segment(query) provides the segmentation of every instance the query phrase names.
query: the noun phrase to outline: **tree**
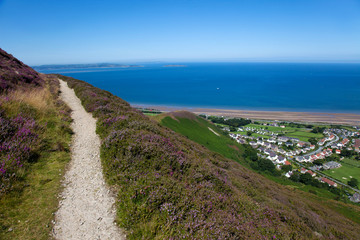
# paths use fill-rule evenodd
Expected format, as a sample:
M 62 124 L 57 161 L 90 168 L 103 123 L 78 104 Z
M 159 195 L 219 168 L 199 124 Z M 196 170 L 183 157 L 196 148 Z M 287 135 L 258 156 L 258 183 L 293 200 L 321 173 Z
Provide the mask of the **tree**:
M 288 172 L 292 170 L 292 166 L 290 165 L 285 165 L 281 167 L 281 170 L 285 172 Z
M 321 159 L 317 159 L 313 161 L 313 164 L 322 166 L 324 162 L 325 161 Z
M 237 129 L 235 127 L 231 126 L 229 126 L 230 132 L 235 132 Z
M 295 182 L 298 182 L 300 177 L 298 172 L 293 172 L 293 173 L 290 177 L 289 179 Z
M 358 180 L 354 178 L 352 178 L 348 181 L 348 185 L 355 188 L 358 186 Z
M 303 183 L 308 185 L 309 184 L 312 182 L 312 178 L 310 174 L 308 173 L 304 173 L 306 174 L 301 174 L 299 178 L 299 181 Z
M 310 132 L 315 133 L 323 133 L 323 132 L 325 129 L 325 127 L 314 127 L 312 131 Z
M 352 151 L 345 149 L 342 150 L 340 155 L 344 157 L 351 157 L 352 155 Z
M 248 131 L 247 130 L 247 134 L 246 132 L 247 136 L 251 136 L 252 134 L 252 132 Z
M 272 163 L 273 162 L 267 159 L 262 159 L 261 157 L 258 161 L 258 165 L 260 170 L 264 171 L 268 170 L 266 171 L 273 172 L 275 169 L 275 165 Z
M 316 138 L 312 137 L 311 138 L 310 137 L 308 141 L 313 145 L 316 145 L 317 143 L 317 142 Z

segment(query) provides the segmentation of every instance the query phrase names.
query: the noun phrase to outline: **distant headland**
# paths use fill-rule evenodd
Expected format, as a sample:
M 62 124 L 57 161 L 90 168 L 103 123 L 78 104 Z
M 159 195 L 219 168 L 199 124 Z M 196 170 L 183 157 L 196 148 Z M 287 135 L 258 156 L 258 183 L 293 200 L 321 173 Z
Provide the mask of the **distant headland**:
M 165 65 L 162 67 L 188 67 L 186 65 L 172 64 L 173 65 L 169 64 L 171 65 Z
M 75 64 L 55 65 L 47 65 L 33 66 L 34 69 L 38 71 L 50 70 L 69 69 L 78 69 L 97 68 L 127 68 L 140 67 L 144 67 L 141 65 L 128 65 L 122 64 L 104 63 L 98 63 L 94 64 Z

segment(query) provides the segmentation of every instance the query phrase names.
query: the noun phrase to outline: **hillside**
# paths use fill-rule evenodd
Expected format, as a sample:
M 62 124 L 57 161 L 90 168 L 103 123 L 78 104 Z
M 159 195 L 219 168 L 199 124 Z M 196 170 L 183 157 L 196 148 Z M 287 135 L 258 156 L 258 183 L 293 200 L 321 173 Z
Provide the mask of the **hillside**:
M 20 61 L 0 48 L 0 92 L 5 91 L 3 90 L 18 88 L 23 87 L 35 87 L 44 84 L 44 81 L 36 71 L 24 64 Z
M 359 238 L 360 230 L 359 222 L 356 223 L 344 216 L 341 212 L 351 212 L 355 217 L 360 211 L 359 207 L 331 200 L 321 199 L 313 195 L 277 184 L 245 168 L 238 163 L 223 157 L 188 139 L 152 121 L 121 99 L 108 92 L 96 88 L 84 82 L 63 76 L 57 76 L 68 82 L 75 91 L 87 111 L 92 112 L 97 119 L 97 131 L 102 140 L 101 157 L 106 179 L 117 191 L 117 220 L 120 226 L 127 230 L 129 239 L 197 238 L 232 239 L 252 238 L 307 239 L 325 238 L 354 239 Z
M 101 139 L 101 150 L 100 154 L 105 178 L 116 194 L 117 222 L 120 227 L 126 230 L 128 239 L 319 239 L 360 239 L 360 207 L 332 200 L 320 198 L 315 195 L 277 184 L 242 166 L 242 155 L 237 155 L 239 162 L 231 160 L 214 151 L 221 151 L 226 156 L 225 148 L 215 146 L 213 151 L 161 125 L 145 116 L 122 99 L 82 81 L 59 75 L 45 75 L 39 74 L 2 50 L 0 60 L 1 64 L 2 90 L 0 96 L 0 119 L 1 123 L 0 136 L 1 183 L 0 202 L 0 239 L 48 239 L 52 226 L 53 214 L 58 205 L 58 194 L 61 190 L 60 181 L 70 158 L 69 148 L 71 133 L 69 126 L 71 121 L 69 108 L 58 98 L 59 90 L 58 78 L 64 79 L 80 99 L 85 109 L 97 119 L 96 130 Z M 179 112 L 162 119 L 176 127 L 176 120 L 189 127 L 196 123 L 200 128 L 191 128 L 195 133 L 203 134 L 207 137 L 193 140 L 207 141 L 212 146 L 214 140 L 220 138 L 225 146 L 232 146 L 217 128 L 192 115 Z M 187 132 L 189 138 L 197 136 Z M 238 150 L 233 147 L 235 155 Z M 186 126 L 182 131 L 188 131 Z
M 160 122 L 160 124 L 173 130 L 185 136 L 191 140 L 201 144 L 210 150 L 219 153 L 228 158 L 233 159 L 243 164 L 247 164 L 242 157 L 244 152 L 244 147 L 236 142 L 229 138 L 227 133 L 225 133 L 215 125 L 189 112 L 183 111 L 179 111 L 177 112 L 165 113 L 158 115 L 155 119 Z
M 41 75 L 12 56 L 0 49 L 0 188 L 0 239 L 48 239 L 52 224 L 53 214 L 59 204 L 57 196 L 61 189 L 60 181 L 66 165 L 70 158 L 69 147 L 71 137 L 70 120 L 70 112 L 67 106 L 58 99 L 59 84 L 56 79 Z

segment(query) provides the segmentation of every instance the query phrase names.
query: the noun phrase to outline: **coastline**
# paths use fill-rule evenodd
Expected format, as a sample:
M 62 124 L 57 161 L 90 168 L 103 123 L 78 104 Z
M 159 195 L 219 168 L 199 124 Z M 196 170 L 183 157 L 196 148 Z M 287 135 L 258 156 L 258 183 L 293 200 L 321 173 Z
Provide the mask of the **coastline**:
M 302 112 L 280 111 L 271 111 L 249 110 L 222 109 L 218 108 L 201 108 L 162 106 L 151 105 L 141 104 L 134 104 L 133 107 L 140 107 L 156 109 L 165 112 L 178 111 L 183 110 L 191 112 L 195 114 L 204 114 L 218 116 L 237 117 L 253 119 L 264 120 L 272 120 L 301 122 L 312 123 L 326 123 L 348 125 L 360 125 L 360 114 L 350 113 L 335 113 L 313 112 Z

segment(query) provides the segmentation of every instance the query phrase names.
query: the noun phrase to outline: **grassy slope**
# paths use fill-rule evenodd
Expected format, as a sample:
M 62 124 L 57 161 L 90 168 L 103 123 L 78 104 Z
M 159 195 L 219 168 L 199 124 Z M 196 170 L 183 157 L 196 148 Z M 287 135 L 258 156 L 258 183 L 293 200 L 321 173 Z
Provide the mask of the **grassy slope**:
M 71 138 L 70 119 L 70 111 L 62 102 L 58 100 L 58 81 L 49 78 L 42 88 L 37 89 L 29 88 L 24 91 L 22 90 L 9 93 L 8 98 L 4 92 L 1 97 L 9 100 L 1 103 L 1 107 L 7 116 L 15 116 L 19 114 L 32 116 L 38 125 L 43 126 L 38 131 L 40 142 L 34 151 L 37 158 L 31 162 L 27 164 L 25 168 L 21 170 L 21 176 L 16 181 L 12 182 L 13 189 L 0 197 L 0 239 L 49 239 L 49 235 L 52 228 L 53 213 L 56 211 L 58 204 L 57 196 L 61 190 L 61 186 L 60 182 L 66 165 L 70 158 L 69 146 Z
M 161 117 L 161 124 L 179 133 L 196 142 L 201 144 L 211 150 L 215 152 L 219 153 L 228 158 L 233 159 L 245 164 L 241 156 L 243 149 L 241 145 L 232 140 L 218 128 L 213 124 L 199 117 L 193 119 L 177 117 L 168 116 L 166 114 Z M 217 132 L 219 136 L 215 135 L 209 128 L 213 129 L 213 131 Z
M 229 147 L 231 145 L 242 150 L 243 146 L 234 142 L 226 135 L 217 136 L 208 130 L 208 126 L 216 129 L 220 134 L 221 130 L 216 128 L 213 124 L 199 117 L 192 116 L 188 114 L 174 112 L 172 113 L 165 113 L 154 118 L 164 126 L 165 126 L 208 148 L 208 149 L 221 154 L 226 157 L 237 161 L 246 166 L 247 164 L 239 153 L 241 152 Z M 333 199 L 337 196 L 326 189 L 322 189 L 312 186 L 294 182 L 286 178 L 282 178 L 266 175 L 267 178 L 283 185 L 286 185 L 294 189 L 298 189 L 307 192 L 311 190 L 316 193 L 320 200 L 324 201 L 320 198 Z M 343 208 L 340 212 L 349 217 L 355 221 L 360 222 L 360 216 L 353 217 L 351 208 L 347 210 Z
M 231 161 L 182 136 L 160 126 L 132 108 L 121 99 L 81 81 L 61 76 L 73 88 L 87 110 L 98 118 L 97 130 L 103 141 L 101 149 L 101 157 L 107 182 L 118 190 L 117 208 L 119 225 L 126 230 L 130 239 L 160 239 L 172 237 L 230 239 L 257 238 L 306 239 L 316 238 L 316 234 L 320 234 L 326 238 L 360 239 L 360 225 L 356 223 L 356 217 L 360 212 L 360 207 L 317 197 L 308 193 L 295 191 L 293 187 L 287 187 L 273 182 L 243 167 L 235 161 Z M 352 212 L 354 223 L 338 212 L 343 211 Z

